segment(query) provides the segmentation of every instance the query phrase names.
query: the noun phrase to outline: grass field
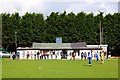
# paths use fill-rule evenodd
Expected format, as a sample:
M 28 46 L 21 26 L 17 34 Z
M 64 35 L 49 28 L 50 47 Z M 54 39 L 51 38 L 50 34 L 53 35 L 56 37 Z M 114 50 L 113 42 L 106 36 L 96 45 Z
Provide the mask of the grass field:
M 92 66 L 88 66 L 88 61 L 82 60 L 9 60 L 3 59 L 2 62 L 2 77 L 5 78 L 118 78 L 118 60 L 116 59 L 106 60 L 104 64 L 101 64 L 99 60 L 98 64 L 94 59 L 92 62 Z

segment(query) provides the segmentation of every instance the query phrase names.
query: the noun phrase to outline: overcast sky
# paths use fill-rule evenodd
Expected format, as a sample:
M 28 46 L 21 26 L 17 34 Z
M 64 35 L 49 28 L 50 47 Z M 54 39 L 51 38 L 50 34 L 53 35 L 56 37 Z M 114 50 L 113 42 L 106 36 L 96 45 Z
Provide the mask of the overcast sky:
M 118 4 L 119 0 L 0 0 L 0 13 L 13 13 L 17 12 L 21 14 L 19 15 L 23 15 L 27 12 L 30 12 L 43 13 L 45 17 L 46 16 L 48 15 L 52 12 L 58 12 L 63 13 L 61 12 L 67 11 L 67 13 L 72 12 L 77 13 L 82 11 L 87 13 L 94 12 L 92 13 L 97 14 L 98 12 L 98 10 L 105 12 L 105 14 L 111 13 L 112 14 L 116 12 L 118 12 Z

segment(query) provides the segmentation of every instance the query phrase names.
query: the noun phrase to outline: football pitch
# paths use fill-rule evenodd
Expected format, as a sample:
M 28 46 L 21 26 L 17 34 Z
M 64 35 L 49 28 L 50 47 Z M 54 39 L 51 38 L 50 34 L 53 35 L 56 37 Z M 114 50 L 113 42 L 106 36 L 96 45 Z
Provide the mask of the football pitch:
M 88 66 L 88 60 L 15 60 L 3 59 L 2 62 L 2 78 L 118 78 L 118 59 L 115 59 L 105 60 L 105 63 L 103 64 L 102 65 L 100 61 L 96 62 L 94 59 L 92 62 L 92 66 Z

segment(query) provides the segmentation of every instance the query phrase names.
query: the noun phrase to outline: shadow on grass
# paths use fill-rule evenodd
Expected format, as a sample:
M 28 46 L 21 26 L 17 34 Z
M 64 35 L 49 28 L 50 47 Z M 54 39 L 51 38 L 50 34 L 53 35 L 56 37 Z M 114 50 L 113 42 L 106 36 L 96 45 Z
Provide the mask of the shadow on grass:
M 87 65 L 82 65 L 85 66 L 90 66 L 86 64 Z
M 82 66 L 88 66 L 88 67 L 93 65 L 89 65 L 87 64 Z

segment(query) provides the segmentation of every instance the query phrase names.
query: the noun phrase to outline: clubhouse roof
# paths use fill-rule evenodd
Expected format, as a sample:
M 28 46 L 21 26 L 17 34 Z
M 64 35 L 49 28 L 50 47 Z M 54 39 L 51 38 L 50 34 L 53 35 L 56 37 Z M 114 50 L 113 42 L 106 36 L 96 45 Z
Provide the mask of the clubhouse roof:
M 18 47 L 17 50 L 102 50 L 102 48 L 97 46 L 92 47 L 88 47 L 86 46 L 86 42 L 72 43 L 38 43 L 34 42 L 32 45 L 32 47 Z

